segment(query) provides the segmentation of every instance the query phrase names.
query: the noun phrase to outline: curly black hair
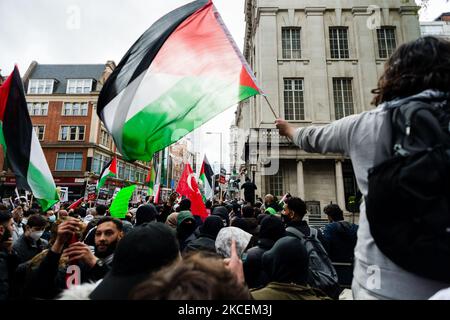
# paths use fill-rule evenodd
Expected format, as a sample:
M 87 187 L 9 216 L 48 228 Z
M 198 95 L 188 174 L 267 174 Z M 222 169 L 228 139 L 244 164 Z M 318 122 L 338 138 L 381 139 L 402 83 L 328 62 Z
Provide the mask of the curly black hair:
M 430 36 L 426 36 L 402 45 L 394 52 L 385 65 L 385 70 L 378 82 L 378 87 L 371 92 L 376 95 L 371 103 L 374 105 L 378 105 L 386 101 L 390 101 L 397 98 L 407 97 L 421 92 L 428 89 L 433 89 L 444 92 L 450 91 L 450 42 L 440 38 Z

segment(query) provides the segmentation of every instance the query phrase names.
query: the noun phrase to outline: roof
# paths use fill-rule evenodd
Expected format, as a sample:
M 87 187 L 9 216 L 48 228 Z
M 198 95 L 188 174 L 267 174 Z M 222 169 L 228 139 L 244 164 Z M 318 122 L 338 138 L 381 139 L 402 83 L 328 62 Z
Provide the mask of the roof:
M 58 81 L 55 84 L 53 93 L 66 94 L 67 79 L 95 79 L 94 83 L 100 79 L 105 69 L 105 64 L 37 64 L 33 71 L 31 73 L 28 79 L 54 79 Z M 95 91 L 95 83 L 93 88 Z

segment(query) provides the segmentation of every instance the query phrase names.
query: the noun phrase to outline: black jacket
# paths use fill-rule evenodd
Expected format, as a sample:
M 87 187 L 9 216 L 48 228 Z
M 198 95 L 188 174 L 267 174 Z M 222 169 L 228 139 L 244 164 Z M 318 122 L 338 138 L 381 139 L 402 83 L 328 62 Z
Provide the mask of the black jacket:
M 268 276 L 263 269 L 262 262 L 262 257 L 265 252 L 271 249 L 275 242 L 275 241 L 268 239 L 259 239 L 257 246 L 254 247 L 248 250 L 246 257 L 243 263 L 244 273 L 245 279 L 247 284 L 249 288 L 258 288 L 263 287 L 269 283 L 269 279 Z
M 3 251 L 0 251 L 0 301 L 9 299 L 13 284 L 12 281 L 12 276 L 14 271 L 18 264 L 18 257 L 14 254 L 9 254 Z
M 61 255 L 50 250 L 49 249 L 47 254 L 37 269 L 31 271 L 30 281 L 27 284 L 26 292 L 31 298 L 53 299 L 66 288 L 66 275 L 67 267 L 60 267 L 59 262 Z M 89 281 L 95 282 L 103 278 L 111 269 L 111 262 L 102 265 L 96 264 L 92 269 L 81 263 L 79 264 L 81 275 L 80 283 L 91 282 Z
M 13 248 L 17 255 L 19 259 L 20 263 L 26 262 L 44 250 L 48 247 L 48 243 L 45 239 L 40 239 L 35 243 L 23 234 L 19 238 L 14 244 Z

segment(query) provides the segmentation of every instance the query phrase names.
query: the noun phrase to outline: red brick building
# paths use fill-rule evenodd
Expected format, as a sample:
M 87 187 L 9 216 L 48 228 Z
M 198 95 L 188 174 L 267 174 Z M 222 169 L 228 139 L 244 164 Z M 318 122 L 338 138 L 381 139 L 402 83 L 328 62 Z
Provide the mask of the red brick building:
M 114 69 L 116 63 L 109 61 L 105 64 L 57 65 L 31 63 L 23 78 L 29 111 L 37 136 L 40 141 L 57 186 L 69 187 L 69 199 L 79 198 L 84 192 L 86 182 L 94 183 L 105 164 L 109 161 L 114 154 L 114 146 L 112 138 L 107 132 L 96 113 L 96 107 L 98 96 L 103 84 Z M 118 153 L 118 179 L 110 180 L 107 186 L 112 194 L 116 186 L 124 186 L 132 183 L 138 185 L 138 191 L 147 189 L 143 186 L 148 169 L 148 164 L 139 162 L 129 163 L 122 160 Z M 0 166 L 3 170 L 2 175 L 2 198 L 14 192 L 15 180 L 13 173 L 7 171 L 7 166 L 3 162 L 3 156 L 0 156 Z

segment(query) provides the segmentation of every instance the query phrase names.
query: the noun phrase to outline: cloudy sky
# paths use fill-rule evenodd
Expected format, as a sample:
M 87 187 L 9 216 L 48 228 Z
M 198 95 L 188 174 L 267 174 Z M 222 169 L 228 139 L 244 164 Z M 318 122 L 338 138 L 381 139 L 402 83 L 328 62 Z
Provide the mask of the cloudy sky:
M 9 74 L 16 63 L 23 74 L 33 60 L 43 64 L 103 63 L 110 59 L 118 63 L 123 55 L 139 36 L 154 22 L 164 14 L 190 1 L 186 0 L 127 0 L 16 0 L 12 1 L 0 0 L 0 67 L 3 75 Z M 233 121 L 235 106 L 201 127 L 195 136 L 195 144 L 198 151 L 206 153 L 212 162 L 219 160 L 219 135 L 205 135 L 207 131 L 222 132 L 224 161 L 228 159 L 229 126 Z M 238 45 L 242 50 L 244 35 L 244 0 L 215 0 L 214 2 Z M 442 12 L 450 10 L 450 4 L 443 0 L 432 0 L 429 9 L 421 15 L 421 20 L 432 20 Z

